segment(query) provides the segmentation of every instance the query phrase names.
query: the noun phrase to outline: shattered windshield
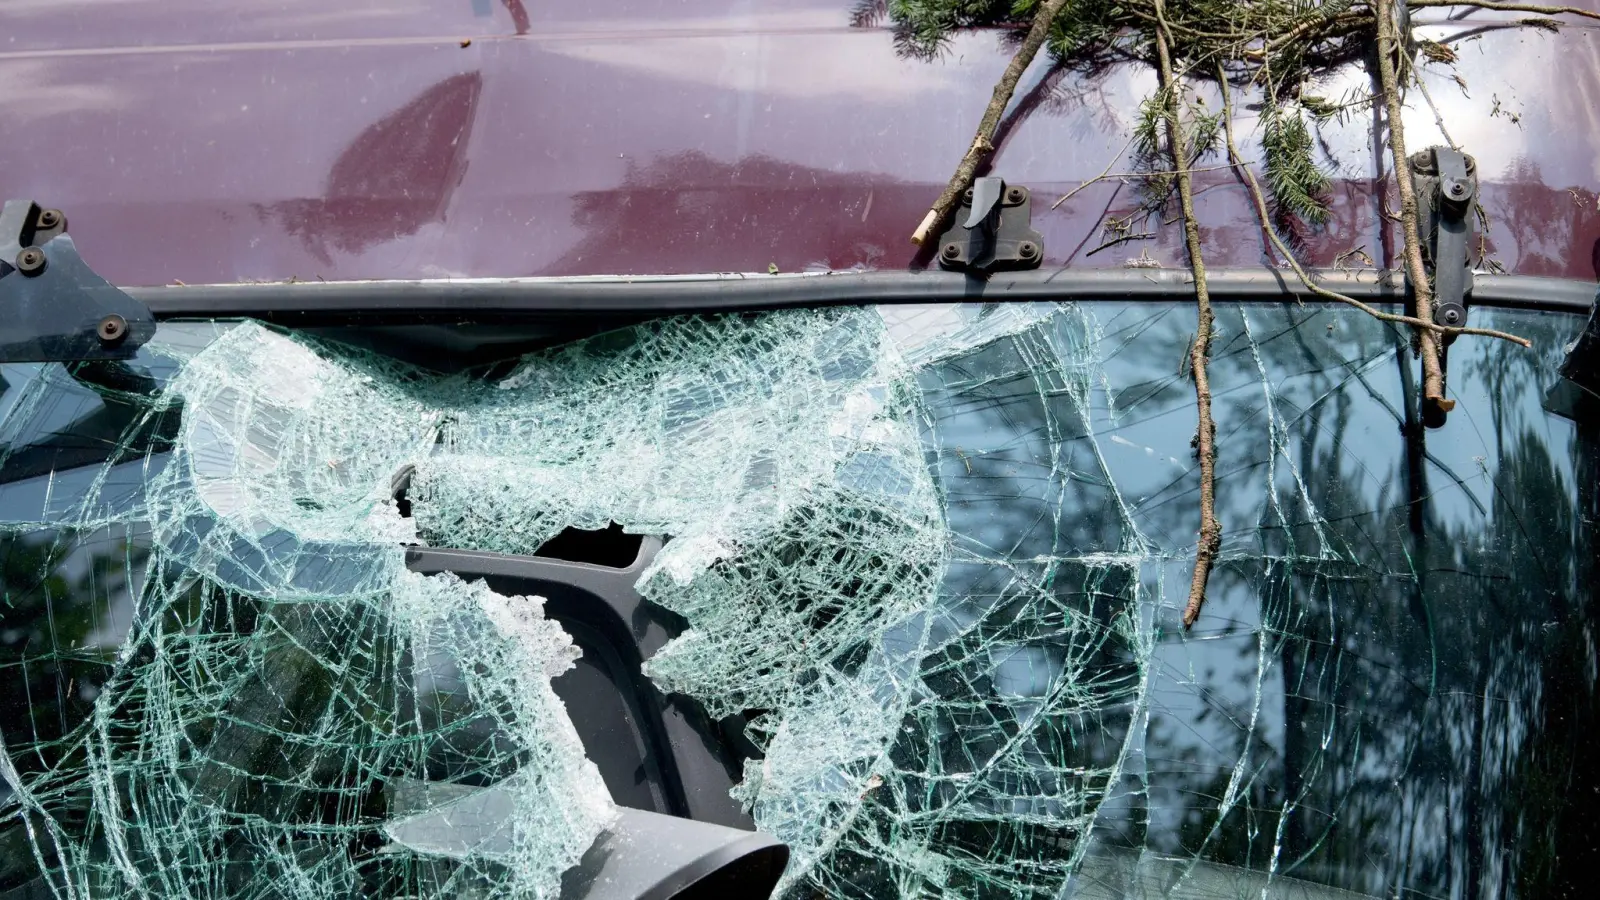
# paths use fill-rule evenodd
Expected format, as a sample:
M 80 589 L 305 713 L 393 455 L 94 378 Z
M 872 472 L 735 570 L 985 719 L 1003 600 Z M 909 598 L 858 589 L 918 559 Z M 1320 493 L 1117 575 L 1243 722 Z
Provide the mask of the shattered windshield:
M 563 702 L 555 688 L 580 651 L 541 597 L 408 567 L 408 546 L 532 554 L 569 530 L 614 527 L 663 541 L 633 585 L 683 628 L 642 667 L 652 686 L 738 728 L 737 802 L 792 852 L 779 891 L 790 898 L 1541 896 L 1585 883 L 1594 827 L 1596 668 L 1591 605 L 1600 435 L 1563 391 L 1558 364 L 1584 323 L 1572 315 L 1483 309 L 1481 323 L 1535 338 L 1533 353 L 1482 340 L 1450 349 L 1447 376 L 1458 408 L 1441 430 L 1420 427 L 1410 335 L 1369 317 L 1319 305 L 1219 305 L 1211 363 L 1223 542 L 1204 613 L 1192 631 L 1181 628 L 1198 520 L 1194 396 L 1185 369 L 1194 318 L 1186 302 L 851 307 L 650 321 L 468 374 L 443 376 L 328 340 L 245 322 L 166 323 L 132 363 L 0 366 L 0 897 L 547 897 L 618 813 L 620 798 L 575 727 L 595 711 Z

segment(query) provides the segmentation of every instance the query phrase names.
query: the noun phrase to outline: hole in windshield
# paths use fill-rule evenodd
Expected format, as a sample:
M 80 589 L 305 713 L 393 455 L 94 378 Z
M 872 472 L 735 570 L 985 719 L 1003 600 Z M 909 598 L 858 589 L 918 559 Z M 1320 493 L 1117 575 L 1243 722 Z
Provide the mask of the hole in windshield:
M 568 527 L 536 549 L 533 555 L 562 560 L 618 568 L 627 568 L 638 558 L 643 539 L 641 535 L 625 533 L 618 524 L 612 523 L 603 529 L 589 530 Z

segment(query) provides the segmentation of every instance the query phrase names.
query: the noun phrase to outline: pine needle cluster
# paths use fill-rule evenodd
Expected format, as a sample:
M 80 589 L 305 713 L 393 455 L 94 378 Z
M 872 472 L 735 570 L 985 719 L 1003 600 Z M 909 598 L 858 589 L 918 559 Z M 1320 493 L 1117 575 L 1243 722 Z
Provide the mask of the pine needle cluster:
M 1330 174 L 1327 162 L 1319 157 L 1313 128 L 1333 115 L 1351 112 L 1359 103 L 1334 104 L 1310 92 L 1320 77 L 1371 50 L 1372 7 L 1354 0 L 1164 0 L 1162 11 L 1171 36 L 1170 51 L 1181 80 L 1192 83 L 1214 80 L 1219 67 L 1236 86 L 1256 86 L 1260 99 L 1259 117 L 1265 179 L 1279 222 L 1297 219 L 1316 227 L 1327 220 Z M 1070 0 L 1052 22 L 1045 48 L 1058 66 L 1079 70 L 1097 70 L 1118 62 L 1153 62 L 1157 0 Z M 887 18 L 902 52 L 920 58 L 939 57 L 959 30 L 997 27 L 1019 36 L 1032 20 L 1042 0 L 865 0 L 856 13 L 859 25 Z M 1168 99 L 1157 94 L 1142 102 L 1135 125 L 1134 163 L 1152 175 L 1142 189 L 1151 213 L 1161 210 L 1172 198 L 1172 178 L 1162 122 Z M 1216 154 L 1222 129 L 1221 111 L 1207 108 L 1195 93 L 1187 91 L 1178 104 L 1190 145 L 1187 158 L 1192 166 Z

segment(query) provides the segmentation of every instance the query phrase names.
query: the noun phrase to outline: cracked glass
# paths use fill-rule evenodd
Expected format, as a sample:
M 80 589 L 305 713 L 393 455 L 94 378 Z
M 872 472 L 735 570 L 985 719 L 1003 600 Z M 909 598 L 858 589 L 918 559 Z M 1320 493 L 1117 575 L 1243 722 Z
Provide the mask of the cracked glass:
M 1180 628 L 1198 519 L 1192 390 L 1184 368 L 1192 310 L 1180 302 L 854 307 L 658 320 L 546 349 L 490 370 L 444 376 L 334 341 L 245 322 L 167 323 L 129 364 L 0 366 L 0 897 L 549 897 L 618 811 L 572 721 L 593 711 L 564 704 L 552 686 L 580 652 L 538 596 L 499 593 L 483 581 L 407 570 L 408 545 L 531 555 L 565 532 L 608 528 L 665 539 L 636 582 L 644 600 L 681 618 L 685 628 L 643 664 L 651 684 L 737 726 L 744 764 L 734 795 L 793 854 L 779 890 L 785 897 L 1532 897 L 1573 889 L 1592 850 L 1596 657 L 1591 623 L 1598 421 L 1560 379 L 1561 350 L 1583 330 L 1576 315 L 1474 309 L 1475 323 L 1529 336 L 1537 351 L 1463 339 L 1449 350 L 1449 388 L 1460 405 L 1442 430 L 1420 428 L 1409 336 L 1374 320 L 1317 305 L 1221 305 L 1212 364 L 1224 546 L 1198 626 Z

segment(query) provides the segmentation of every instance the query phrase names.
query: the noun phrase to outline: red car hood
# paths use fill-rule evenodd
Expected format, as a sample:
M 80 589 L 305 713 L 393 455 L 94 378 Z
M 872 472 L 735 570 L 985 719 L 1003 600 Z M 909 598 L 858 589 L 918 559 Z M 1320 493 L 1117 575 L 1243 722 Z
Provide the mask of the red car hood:
M 907 267 L 917 261 L 908 237 L 961 155 L 1009 53 L 996 33 L 964 34 L 938 62 L 900 58 L 887 28 L 852 26 L 852 0 L 748 0 L 732 3 L 611 0 L 562 8 L 513 0 L 245 0 L 220 6 L 199 0 L 8 0 L 0 49 L 1 193 L 65 209 L 78 244 L 94 268 L 116 284 L 628 274 Z M 1558 32 L 1484 29 L 1488 12 L 1445 24 L 1445 11 L 1430 9 L 1439 36 L 1457 35 L 1458 65 L 1428 67 L 1425 77 L 1455 140 L 1478 159 L 1491 226 L 1485 256 L 1515 273 L 1595 280 L 1600 265 L 1600 30 L 1575 24 Z M 1154 76 L 1130 66 L 1098 77 L 1046 77 L 1041 61 L 1019 91 L 992 171 L 1049 199 L 1121 163 L 1135 109 Z M 1384 233 L 1369 116 L 1326 129 L 1328 157 L 1338 168 L 1331 223 L 1305 237 L 1308 262 L 1390 261 L 1396 236 Z M 1179 229 L 1101 250 L 1103 217 L 1134 208 L 1133 186 L 1110 179 L 1053 210 L 1039 203 L 1033 224 L 1045 235 L 1047 268 L 1121 266 L 1142 253 L 1166 265 L 1183 264 Z M 1199 210 L 1212 265 L 1259 264 L 1260 230 L 1231 172 L 1207 171 Z M 1434 114 L 1414 96 L 1407 124 L 1414 148 L 1438 140 Z M 1333 94 L 1366 82 L 1354 71 L 1329 86 Z

